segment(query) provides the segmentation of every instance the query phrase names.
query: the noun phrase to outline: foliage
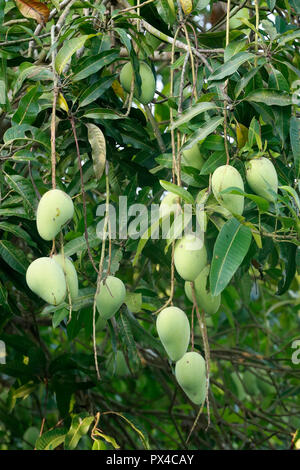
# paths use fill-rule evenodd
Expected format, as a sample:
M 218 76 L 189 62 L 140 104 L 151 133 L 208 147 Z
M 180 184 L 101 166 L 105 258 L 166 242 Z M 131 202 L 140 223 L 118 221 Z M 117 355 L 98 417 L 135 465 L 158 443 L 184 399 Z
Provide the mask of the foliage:
M 154 0 L 137 10 L 124 0 L 114 2 L 51 0 L 46 6 L 30 0 L 0 0 L 0 217 L 0 338 L 6 345 L 6 364 L 0 364 L 0 448 L 75 449 L 234 449 L 289 449 L 300 427 L 300 365 L 292 361 L 293 341 L 299 339 L 300 302 L 299 205 L 300 142 L 299 123 L 299 2 L 295 1 L 259 1 L 259 19 L 255 15 L 255 1 L 231 2 L 231 13 L 238 17 L 239 3 L 250 10 L 249 19 L 242 17 L 226 39 L 226 14 L 215 23 L 209 13 L 216 6 L 214 1 L 180 2 Z M 190 401 L 175 381 L 174 368 L 157 337 L 154 313 L 165 305 L 174 286 L 173 303 L 192 317 L 192 305 L 184 294 L 184 282 L 176 272 L 172 287 L 172 229 L 169 241 L 151 239 L 150 221 L 147 239 L 111 239 L 111 257 L 106 243 L 103 272 L 118 276 L 128 288 L 125 304 L 104 328 L 96 329 L 97 354 L 101 378 L 97 380 L 93 348 L 93 302 L 102 247 L 95 228 L 101 219 L 96 209 L 108 199 L 119 213 L 119 196 L 126 196 L 129 204 L 158 204 L 165 189 L 175 193 L 185 202 L 195 206 L 199 191 L 204 203 L 205 241 L 211 266 L 210 285 L 214 294 L 223 293 L 219 312 L 206 318 L 210 355 L 210 425 L 207 430 L 208 410 L 206 405 L 187 444 L 186 440 L 200 408 Z M 68 300 L 59 306 L 47 305 L 30 291 L 24 277 L 30 261 L 49 254 L 53 243 L 42 240 L 37 233 L 35 215 L 39 197 L 53 186 L 53 159 L 55 158 L 55 185 L 74 199 L 75 215 L 56 240 L 57 251 L 63 242 L 65 255 L 71 256 L 79 276 L 80 292 L 71 309 Z M 218 204 L 210 192 L 211 173 L 226 162 L 227 155 L 244 180 L 245 192 L 231 188 L 230 192 L 245 196 L 244 215 L 234 217 Z M 272 160 L 279 178 L 279 192 L 275 205 L 254 194 L 245 179 L 245 161 L 262 154 Z M 137 89 L 141 86 L 138 63 L 143 59 L 153 70 L 158 92 L 150 105 L 143 105 L 123 91 L 118 79 L 121 68 L 130 59 Z M 198 140 L 205 163 L 201 171 L 180 163 L 180 151 L 192 147 Z M 131 375 L 120 378 L 106 370 L 107 357 L 123 351 Z M 205 349 L 195 317 L 195 348 L 205 357 Z M 27 443 L 24 434 L 31 426 L 41 431 L 37 442 Z M 51 111 L 56 106 L 55 121 Z

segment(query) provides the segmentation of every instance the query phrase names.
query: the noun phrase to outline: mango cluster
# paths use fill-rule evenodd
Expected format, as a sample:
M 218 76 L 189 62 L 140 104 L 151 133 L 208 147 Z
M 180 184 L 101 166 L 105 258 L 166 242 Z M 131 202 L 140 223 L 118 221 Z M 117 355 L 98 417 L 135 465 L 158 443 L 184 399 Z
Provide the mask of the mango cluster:
M 35 260 L 29 265 L 26 274 L 26 281 L 29 287 L 32 291 L 46 302 L 52 305 L 58 305 L 64 301 L 68 292 L 72 300 L 76 299 L 78 295 L 78 279 L 76 270 L 71 260 L 60 253 L 51 257 L 42 257 Z M 41 238 L 48 241 L 54 239 L 66 223 L 73 217 L 74 211 L 74 207 L 72 199 L 64 191 L 57 189 L 53 189 L 46 192 L 42 197 L 38 205 L 36 217 L 37 230 Z
M 231 213 L 234 215 L 242 215 L 244 208 L 244 195 L 221 193 L 228 188 L 234 187 L 244 192 L 244 184 L 241 176 L 237 169 L 230 165 L 224 165 L 217 168 L 212 175 L 212 191 L 217 201 Z M 278 180 L 277 173 L 273 164 L 270 160 L 264 157 L 250 159 L 245 165 L 247 182 L 254 193 L 266 199 L 270 202 L 275 203 L 278 190 Z

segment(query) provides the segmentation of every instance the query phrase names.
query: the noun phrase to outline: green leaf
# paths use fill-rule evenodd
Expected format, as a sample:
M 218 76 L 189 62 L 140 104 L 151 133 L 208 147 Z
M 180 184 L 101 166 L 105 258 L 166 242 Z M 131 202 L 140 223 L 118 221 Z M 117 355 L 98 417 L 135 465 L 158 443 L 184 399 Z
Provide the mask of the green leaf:
M 76 448 L 80 439 L 87 434 L 92 422 L 94 421 L 94 416 L 88 416 L 87 412 L 83 412 L 74 416 L 73 415 L 71 427 L 65 437 L 65 441 L 64 448 L 67 450 L 72 450 Z
M 268 6 L 271 11 L 273 10 L 276 4 L 276 0 L 267 0 Z
M 92 450 L 107 450 L 107 448 L 105 444 L 102 440 L 98 439 L 95 439 L 93 443 Z
M 55 311 L 53 316 L 52 319 L 52 324 L 53 328 L 56 328 L 61 322 L 69 313 L 70 312 L 66 309 L 68 308 L 62 308 L 60 309 Z
M 18 398 L 22 398 L 24 399 L 28 397 L 38 386 L 38 384 L 37 383 L 33 383 L 33 381 L 29 381 L 29 382 L 14 390 L 12 392 L 14 399 Z
M 80 98 L 78 108 L 86 106 L 91 103 L 95 102 L 100 96 L 102 96 L 105 91 L 110 88 L 115 79 L 117 75 L 112 75 L 114 76 L 106 76 L 102 78 L 101 78 L 96 82 L 94 83 L 84 91 Z
M 279 189 L 283 190 L 289 193 L 293 198 L 297 206 L 299 213 L 300 211 L 300 199 L 295 189 L 290 186 L 283 185 L 285 186 L 279 186 Z
M 288 42 L 293 41 L 296 39 L 300 38 L 300 30 L 298 29 L 297 29 L 291 33 L 287 33 L 287 34 L 281 36 L 278 41 L 278 44 L 281 46 L 285 45 Z
M 113 414 L 118 416 L 125 420 L 138 435 L 142 443 L 146 450 L 149 450 L 149 445 L 148 438 L 144 435 L 146 434 L 144 428 L 143 430 L 139 423 L 137 423 L 136 419 L 129 414 L 127 413 L 114 412 L 110 412 L 110 414 Z
M 261 212 L 265 212 L 268 211 L 269 207 L 269 202 L 265 199 L 263 197 L 252 194 L 247 193 L 237 188 L 233 188 L 229 187 L 220 192 L 222 193 L 220 194 L 231 194 L 242 195 L 247 198 L 253 200 L 256 204 Z
M 223 226 L 217 237 L 214 248 L 210 274 L 210 287 L 212 295 L 215 296 L 219 294 L 223 291 L 230 281 L 246 255 L 250 246 L 252 236 L 250 228 L 243 226 L 236 218 L 230 218 Z
M 57 428 L 46 432 L 39 437 L 36 442 L 35 446 L 36 450 L 52 450 L 54 449 L 64 442 L 66 436 L 67 430 L 66 428 Z
M 297 246 L 294 244 L 288 243 L 287 245 L 286 243 L 287 253 L 287 257 L 286 261 L 285 259 L 283 276 L 278 285 L 278 289 L 276 293 L 278 295 L 283 295 L 289 288 L 294 278 L 296 271 L 296 258 Z
M 153 233 L 154 233 L 159 229 L 160 223 L 160 219 L 158 219 L 149 227 L 139 240 L 134 259 L 133 260 L 133 266 L 136 266 L 137 263 L 140 255 L 144 248 L 147 242 Z M 164 217 L 168 217 L 167 215 Z
M 24 253 L 24 251 L 19 248 L 17 248 L 14 244 L 9 241 L 5 240 L 0 240 L 0 255 L 7 264 L 14 270 L 24 275 L 25 274 L 29 264 Z
M 300 4 L 299 0 L 289 0 L 289 2 L 290 4 L 297 14 L 300 14 Z
M 88 129 L 88 139 L 92 149 L 93 166 L 95 175 L 97 180 L 101 178 L 105 167 L 106 159 L 106 141 L 104 136 L 100 128 L 93 124 L 89 123 L 85 125 Z
M 180 186 L 178 186 L 172 183 L 162 180 L 160 180 L 160 184 L 165 190 L 177 195 L 189 204 L 194 204 L 194 199 L 193 197 L 187 190 Z
M 38 99 L 42 92 L 40 86 L 36 85 L 28 91 L 26 93 L 24 97 L 20 101 L 18 108 L 12 117 L 12 122 L 15 124 L 21 124 L 23 123 L 28 124 L 32 124 L 36 120 L 40 107 L 38 103 Z
M 99 54 L 95 56 L 90 57 L 90 56 L 85 59 L 75 71 L 75 73 L 72 77 L 73 82 L 79 81 L 86 78 L 102 69 L 105 66 L 109 65 L 119 58 L 119 51 L 114 49 L 104 51 Z
M 204 139 L 209 135 L 216 130 L 219 125 L 223 123 L 224 119 L 223 117 L 214 117 L 209 120 L 203 125 L 198 128 L 187 141 L 182 148 L 183 151 L 193 147 L 194 144 Z
M 127 316 L 123 313 L 121 311 L 119 318 L 118 325 L 120 333 L 120 337 L 122 338 L 122 342 L 126 345 L 129 355 L 134 365 L 134 372 L 138 369 L 140 362 L 139 356 L 138 355 L 137 348 L 133 335 L 130 322 L 128 320 Z
M 246 47 L 246 40 L 236 40 L 238 41 L 233 41 L 228 44 L 228 46 L 226 46 L 224 54 L 224 62 L 226 62 L 234 56 L 238 54 L 240 51 Z
M 268 88 L 280 90 L 288 92 L 290 91 L 290 87 L 287 81 L 280 71 L 276 70 L 273 66 L 272 68 L 272 72 L 271 72 L 269 77 Z
M 300 173 L 300 120 L 298 119 L 294 116 L 292 116 L 290 122 L 290 140 L 293 154 L 295 167 L 296 177 L 299 177 Z
M 77 298 L 72 303 L 72 311 L 78 311 L 82 308 L 87 307 L 92 305 L 95 293 L 95 289 L 90 287 L 80 289 Z M 67 302 L 63 302 L 58 306 L 48 305 L 43 309 L 42 313 L 47 314 L 55 312 L 61 312 L 62 308 L 68 311 L 69 306 Z M 59 321 L 60 314 L 58 313 L 55 319 L 55 323 Z
M 217 151 L 213 152 L 210 156 L 205 162 L 202 168 L 201 167 L 200 175 L 207 175 L 212 173 L 216 170 L 215 169 L 222 165 L 226 164 L 226 155 L 224 151 L 221 152 Z
M 241 77 L 241 78 L 237 83 L 234 90 L 235 98 L 237 99 L 241 92 L 245 89 L 246 85 L 250 82 L 252 78 L 254 78 L 263 65 L 262 63 L 261 65 L 255 68 L 252 68 L 251 70 Z
M 72 240 L 66 244 L 64 248 L 64 252 L 65 256 L 71 256 L 76 253 L 78 253 L 82 251 L 87 249 L 85 235 L 82 235 Z M 101 240 L 97 235 L 95 227 L 88 227 L 88 238 L 89 244 L 91 248 L 97 247 L 101 242 Z
M 136 313 L 140 312 L 142 307 L 142 295 L 141 293 L 127 292 L 126 295 L 125 303 L 131 312 Z
M 0 230 L 2 230 L 14 234 L 16 237 L 24 239 L 28 244 L 32 246 L 36 246 L 36 245 L 32 240 L 29 234 L 18 225 L 12 224 L 8 222 L 0 222 Z
M 64 68 L 71 58 L 74 53 L 78 51 L 82 47 L 83 47 L 86 41 L 90 38 L 96 36 L 93 34 L 89 35 L 84 35 L 79 37 L 73 38 L 69 40 L 64 42 L 63 45 L 57 54 L 55 60 L 55 68 L 58 74 L 62 73 Z
M 231 58 L 229 62 L 227 62 L 219 67 L 208 77 L 208 81 L 212 81 L 221 80 L 226 77 L 235 73 L 242 64 L 247 61 L 251 61 L 255 58 L 255 54 L 254 54 L 247 52 L 239 52 L 239 53 L 235 55 Z
M 37 128 L 27 124 L 23 124 L 19 125 L 16 125 L 8 129 L 5 133 L 3 137 L 4 143 L 8 144 L 12 143 L 17 140 L 23 140 L 31 142 L 36 142 L 42 144 L 46 149 L 50 150 L 51 146 L 49 136 L 41 131 Z
M 161 354 L 165 353 L 162 345 L 161 342 L 157 339 L 144 328 L 143 328 L 140 324 L 132 314 L 131 312 L 125 311 L 125 315 L 127 316 L 129 323 L 130 321 L 131 326 L 135 339 L 148 348 L 149 347 L 154 349 L 160 353 Z
M 256 102 L 263 103 L 269 106 L 274 106 L 272 105 L 281 106 L 288 106 L 293 104 L 292 96 L 285 92 L 272 89 L 258 89 L 250 92 L 244 99 L 251 102 L 251 101 Z
M 98 119 L 100 120 L 105 119 L 111 120 L 122 119 L 126 119 L 126 116 L 120 114 L 112 109 L 107 109 L 98 107 L 98 108 L 89 109 L 85 111 L 85 113 L 83 117 L 93 119 Z
M 25 210 L 26 210 L 29 216 L 34 217 L 37 204 L 37 198 L 31 183 L 29 180 L 19 175 L 10 175 L 4 172 L 6 180 L 10 187 L 18 193 L 22 197 Z
M 176 120 L 169 126 L 168 130 L 173 130 L 179 127 L 179 126 L 188 122 L 196 116 L 202 113 L 212 109 L 216 109 L 217 106 L 215 104 L 208 102 L 200 102 L 190 108 L 185 112 Z
M 97 429 L 94 433 L 94 436 L 98 436 L 103 438 L 107 443 L 111 444 L 114 448 L 115 449 L 120 449 L 120 447 L 117 443 L 115 439 L 116 438 L 114 438 L 103 433 L 98 430 Z
M 41 81 L 45 80 L 49 81 L 53 80 L 53 74 L 49 66 L 39 66 L 31 65 L 30 63 L 26 63 L 29 65 L 24 69 L 22 70 L 20 74 L 19 74 L 15 83 L 14 91 L 14 95 L 16 95 L 25 80 L 27 79 L 35 81 Z
M 262 150 L 262 142 L 260 132 L 260 126 L 258 121 L 257 121 L 254 116 L 250 124 L 248 132 L 248 143 L 250 148 L 252 148 L 255 143 L 258 147 L 259 150 Z
M 6 89 L 6 84 L 4 80 L 0 79 L 0 105 L 6 105 L 7 98 Z

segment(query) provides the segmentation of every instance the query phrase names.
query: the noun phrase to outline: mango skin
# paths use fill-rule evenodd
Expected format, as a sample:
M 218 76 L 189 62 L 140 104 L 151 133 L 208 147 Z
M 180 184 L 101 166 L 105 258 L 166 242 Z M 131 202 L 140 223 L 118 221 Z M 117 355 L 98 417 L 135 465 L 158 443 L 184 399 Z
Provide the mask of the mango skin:
M 262 158 L 253 159 L 246 163 L 246 178 L 249 185 L 255 194 L 263 197 L 272 203 L 276 200 L 275 196 L 268 190 L 270 189 L 277 194 L 278 188 L 278 180 L 277 173 L 273 164 L 270 160 L 264 157 L 260 157 Z
M 202 167 L 204 163 L 204 160 L 200 153 L 200 152 L 198 144 L 197 142 L 194 146 L 189 149 L 183 151 L 182 154 L 183 154 L 182 159 L 182 164 L 185 165 L 190 166 L 199 170 L 201 170 Z
M 246 370 L 243 375 L 243 379 L 244 387 L 246 391 L 249 395 L 254 395 L 254 396 L 259 394 L 259 391 L 257 383 L 257 376 L 248 370 Z
M 119 309 L 125 300 L 126 294 L 126 290 L 124 284 L 121 280 L 116 277 L 112 276 L 108 276 L 104 284 L 101 280 L 100 286 L 100 290 L 96 298 L 96 303 L 97 309 L 101 318 L 105 320 L 110 319 Z
M 260 377 L 257 377 L 257 385 L 259 390 L 263 396 L 267 396 L 272 395 L 276 393 L 276 390 L 272 383 L 271 385 L 271 380 L 268 374 L 265 370 L 260 370 L 259 373 Z
M 107 325 L 107 321 L 99 316 L 96 322 L 96 332 L 99 332 L 104 330 L 104 329 Z
M 232 383 L 230 387 L 231 389 L 233 384 L 234 388 L 233 392 L 235 393 L 238 399 L 238 400 L 242 401 L 246 399 L 246 393 L 245 391 L 242 383 L 243 379 L 243 374 L 241 373 L 237 374 L 235 371 L 231 373 L 230 376 Z
M 121 350 L 118 350 L 116 356 L 116 363 L 115 372 L 114 369 L 114 354 L 112 353 L 109 355 L 106 366 L 107 366 L 107 372 L 111 375 L 113 375 L 117 377 L 124 377 L 129 375 L 130 373 L 129 369 L 126 362 L 124 354 Z
M 198 405 L 202 404 L 205 399 L 206 391 L 206 367 L 204 358 L 198 352 L 192 351 L 194 352 L 187 352 L 176 364 L 175 369 L 175 373 L 176 379 L 179 384 L 185 393 L 194 404 Z
M 194 281 L 206 264 L 207 262 L 207 254 L 205 246 L 203 242 L 198 238 L 191 234 L 187 234 L 177 241 L 174 252 L 174 261 L 176 269 L 179 275 L 185 280 Z
M 242 215 L 244 208 L 244 196 L 237 195 L 233 194 L 219 194 L 224 190 L 229 187 L 236 187 L 244 191 L 244 184 L 242 178 L 240 174 L 235 168 L 230 165 L 222 165 L 215 170 L 212 176 L 212 189 L 213 193 L 219 204 L 223 206 L 227 209 L 233 214 Z
M 177 361 L 186 353 L 190 338 L 190 327 L 188 319 L 184 311 L 176 307 L 167 307 L 160 312 L 156 321 L 156 326 L 159 337 L 168 355 L 172 361 Z
M 37 210 L 36 220 L 38 233 L 43 239 L 48 241 L 53 239 L 60 231 L 63 226 L 73 217 L 74 207 L 72 199 L 65 192 L 58 189 L 53 189 L 48 191 L 44 194 L 39 202 Z
M 179 203 L 180 199 L 176 194 L 169 192 L 163 197 L 163 198 L 160 205 L 159 212 L 160 217 L 163 217 L 167 215 L 174 214 L 179 214 L 181 211 L 181 207 Z
M 206 289 L 207 283 L 207 279 L 210 271 L 210 267 L 208 264 L 200 273 L 197 277 L 194 282 L 195 286 L 195 294 L 197 302 L 199 308 L 204 310 L 207 314 L 211 315 L 216 313 L 220 307 L 221 299 L 221 295 L 213 296 L 211 295 L 210 291 Z M 185 292 L 189 300 L 193 303 L 193 298 L 192 291 L 191 282 L 187 281 L 185 283 Z
M 78 279 L 76 270 L 72 262 L 69 258 L 65 257 L 65 261 L 62 254 L 58 254 L 53 256 L 54 261 L 60 265 L 64 272 L 66 281 L 67 284 L 70 292 L 71 299 L 74 300 L 78 297 Z
M 56 263 L 52 258 L 42 257 L 33 261 L 29 266 L 26 273 L 26 281 L 30 289 L 37 295 L 49 304 L 58 305 L 65 299 L 67 291 L 65 276 L 63 270 L 58 263 Z
M 147 104 L 151 102 L 155 94 L 155 89 L 156 85 L 155 78 L 150 67 L 144 62 L 139 63 L 139 71 L 141 79 L 141 93 L 139 94 L 135 83 L 134 94 L 135 98 L 143 104 Z M 130 93 L 133 70 L 132 66 L 130 62 L 127 62 L 123 67 L 120 74 L 120 80 L 121 84 L 125 91 Z

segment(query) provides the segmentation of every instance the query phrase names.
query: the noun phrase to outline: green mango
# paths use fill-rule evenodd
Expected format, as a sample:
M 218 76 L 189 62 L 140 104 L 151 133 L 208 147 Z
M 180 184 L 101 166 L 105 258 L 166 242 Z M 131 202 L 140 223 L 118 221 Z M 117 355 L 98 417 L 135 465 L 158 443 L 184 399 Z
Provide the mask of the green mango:
M 69 289 L 72 301 L 73 300 L 75 300 L 78 296 L 78 279 L 76 270 L 72 262 L 69 258 L 65 257 L 64 256 L 64 259 L 62 254 L 58 254 L 53 256 L 54 261 L 60 265 L 64 272 L 67 285 Z
M 50 240 L 54 239 L 64 225 L 73 217 L 74 207 L 72 199 L 65 192 L 58 189 L 53 189 L 46 192 L 42 197 L 38 204 L 36 220 L 38 233 L 45 240 Z
M 173 193 L 169 192 L 168 192 L 163 198 L 160 204 L 159 213 L 160 217 L 163 217 L 167 215 L 174 214 L 179 214 L 181 211 L 180 200 L 179 196 Z
M 118 350 L 116 355 L 116 359 L 115 372 L 114 369 L 114 365 L 115 357 L 113 352 L 109 356 L 106 364 L 107 370 L 110 375 L 114 375 L 117 377 L 124 377 L 129 375 L 130 373 L 129 369 L 127 365 L 125 357 L 122 351 Z
M 243 380 L 244 388 L 246 392 L 247 393 L 254 396 L 259 394 L 259 391 L 257 383 L 257 376 L 248 370 L 246 370 L 243 375 Z
M 238 400 L 242 401 L 246 399 L 246 393 L 244 389 L 242 381 L 243 379 L 243 374 L 239 373 L 238 375 L 235 371 L 230 374 L 230 377 L 233 384 L 234 391 L 233 391 L 236 395 L 238 399 Z
M 64 272 L 60 265 L 52 259 L 54 258 L 42 257 L 33 261 L 29 266 L 26 273 L 26 281 L 29 287 L 32 291 L 46 302 L 53 305 L 59 305 L 66 297 L 67 290 Z
M 151 102 L 155 94 L 155 89 L 156 85 L 155 78 L 151 69 L 144 61 L 139 64 L 139 71 L 141 79 L 141 94 L 138 93 L 138 88 L 135 82 L 134 94 L 135 98 L 143 104 L 147 104 Z M 133 77 L 133 69 L 131 63 L 127 62 L 123 67 L 120 74 L 120 80 L 122 87 L 130 94 L 132 75 Z
M 156 326 L 159 337 L 167 353 L 171 360 L 176 361 L 182 357 L 186 353 L 190 338 L 190 328 L 189 321 L 184 311 L 176 307 L 167 307 L 160 312 L 156 321 Z
M 106 320 L 111 318 L 119 309 L 125 300 L 126 294 L 126 290 L 124 284 L 121 280 L 116 277 L 112 276 L 108 276 L 105 282 L 101 281 L 100 286 L 100 290 L 96 298 L 96 303 L 97 309 L 101 318 Z
M 219 194 L 224 190 L 230 187 L 235 187 L 240 189 L 244 192 L 244 184 L 241 176 L 239 172 L 233 167 L 229 165 L 222 165 L 215 170 L 212 176 L 212 190 L 215 197 L 219 204 L 223 206 L 233 214 L 242 215 L 244 208 L 244 196 L 233 194 Z
M 207 254 L 205 246 L 203 241 L 191 234 L 187 234 L 177 241 L 174 252 L 174 261 L 176 269 L 179 275 L 185 280 L 194 281 L 206 264 L 207 262 Z
M 205 399 L 206 391 L 206 367 L 204 358 L 199 353 L 194 351 L 195 352 L 187 352 L 177 363 L 176 361 L 175 372 L 176 380 L 189 398 L 194 404 L 198 405 L 202 404 Z
M 29 427 L 25 432 L 23 436 L 23 450 L 33 450 L 35 446 L 35 444 L 39 436 L 40 432 L 37 427 L 31 426 L 33 427 Z
M 260 370 L 258 374 L 260 376 L 258 377 L 257 378 L 257 385 L 259 390 L 263 396 L 268 396 L 276 393 L 276 390 L 274 386 L 271 382 L 271 380 L 268 374 L 265 370 Z
M 188 166 L 190 166 L 199 170 L 201 170 L 204 163 L 204 160 L 200 153 L 198 143 L 195 144 L 189 149 L 183 151 L 182 164 Z
M 104 329 L 107 325 L 107 320 L 104 319 L 99 316 L 96 322 L 96 332 L 99 332 L 104 330 Z
M 264 157 L 256 158 L 249 161 L 245 164 L 246 170 L 246 178 L 249 185 L 255 194 L 263 197 L 269 201 L 273 203 L 276 199 L 276 195 L 278 190 L 278 180 L 277 173 L 273 164 L 270 160 Z
M 220 294 L 216 296 L 212 296 L 210 292 L 207 288 L 207 280 L 210 270 L 210 265 L 208 265 L 202 269 L 202 270 L 195 280 L 194 282 L 195 288 L 195 294 L 197 302 L 199 308 L 204 310 L 209 315 L 213 314 L 217 312 L 220 306 L 221 298 Z M 193 303 L 193 299 L 191 283 L 190 281 L 185 281 L 185 292 L 189 300 Z

